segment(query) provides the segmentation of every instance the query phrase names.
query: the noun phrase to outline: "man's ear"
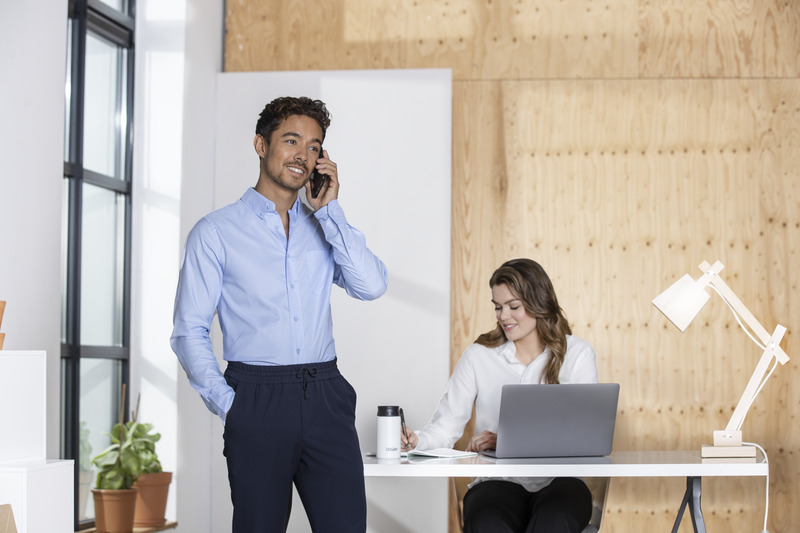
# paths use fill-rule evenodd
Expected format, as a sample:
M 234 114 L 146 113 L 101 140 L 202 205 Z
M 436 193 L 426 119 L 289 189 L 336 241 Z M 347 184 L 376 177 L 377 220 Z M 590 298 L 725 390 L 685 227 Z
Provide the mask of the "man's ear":
M 260 158 L 264 158 L 266 154 L 267 150 L 267 144 L 265 138 L 259 134 L 256 134 L 253 142 L 254 148 L 256 152 Z

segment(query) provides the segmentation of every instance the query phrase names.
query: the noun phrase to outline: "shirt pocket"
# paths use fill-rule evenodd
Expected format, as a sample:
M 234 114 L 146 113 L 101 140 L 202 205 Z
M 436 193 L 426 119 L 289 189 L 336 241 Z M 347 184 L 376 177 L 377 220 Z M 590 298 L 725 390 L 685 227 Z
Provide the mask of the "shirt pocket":
M 313 293 L 322 295 L 329 291 L 333 276 L 333 262 L 329 251 L 320 249 L 321 250 L 309 250 L 304 255 L 304 263 L 305 271 L 302 277 L 302 283 L 305 288 Z

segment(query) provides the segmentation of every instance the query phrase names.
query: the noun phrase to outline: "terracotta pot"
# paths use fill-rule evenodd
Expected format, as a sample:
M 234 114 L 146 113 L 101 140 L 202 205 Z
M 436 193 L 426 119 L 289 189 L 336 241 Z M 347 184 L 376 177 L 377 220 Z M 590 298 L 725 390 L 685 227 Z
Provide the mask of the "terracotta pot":
M 162 472 L 160 473 L 149 473 L 141 475 L 133 486 L 139 488 L 136 503 L 134 522 L 134 527 L 150 527 L 163 525 L 166 521 L 165 514 L 169 486 L 172 478 L 172 472 Z
M 133 529 L 134 511 L 136 502 L 137 488 L 119 490 L 108 490 L 92 489 L 95 509 L 95 524 L 97 533 L 132 533 Z

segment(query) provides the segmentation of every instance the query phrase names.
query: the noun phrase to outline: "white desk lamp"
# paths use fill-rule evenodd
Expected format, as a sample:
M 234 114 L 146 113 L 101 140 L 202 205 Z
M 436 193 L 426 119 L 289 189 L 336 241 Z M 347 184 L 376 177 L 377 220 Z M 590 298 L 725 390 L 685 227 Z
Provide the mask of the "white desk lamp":
M 712 267 L 705 261 L 699 266 L 704 274 L 696 281 L 686 274 L 651 302 L 683 332 L 694 319 L 711 296 L 703 289 L 710 285 L 728 305 L 740 326 L 747 335 L 764 351 L 725 429 L 713 431 L 713 446 L 703 445 L 702 450 L 702 457 L 755 457 L 755 446 L 743 445 L 741 428 L 748 410 L 779 362 L 783 365 L 790 359 L 779 345 L 786 331 L 785 327 L 778 324 L 771 336 L 749 311 L 722 279 L 719 274 L 724 267 L 718 260 Z M 769 363 L 774 357 L 776 361 L 767 375 Z M 742 325 L 742 320 L 746 323 L 757 339 Z

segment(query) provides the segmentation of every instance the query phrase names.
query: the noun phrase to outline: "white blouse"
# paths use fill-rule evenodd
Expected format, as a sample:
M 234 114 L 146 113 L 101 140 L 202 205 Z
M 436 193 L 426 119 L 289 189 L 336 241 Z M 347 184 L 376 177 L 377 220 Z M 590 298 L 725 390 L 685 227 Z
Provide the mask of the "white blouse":
M 470 345 L 464 352 L 450 378 L 447 390 L 441 399 L 435 412 L 426 426 L 418 432 L 419 442 L 416 448 L 423 450 L 442 447 L 450 449 L 461 436 L 475 405 L 475 435 L 487 430 L 496 433 L 498 427 L 501 389 L 504 384 L 533 384 L 542 382 L 544 370 L 551 353 L 548 347 L 527 366 L 515 357 L 516 347 L 511 340 L 498 347 L 490 348 L 477 344 Z M 559 383 L 598 383 L 598 377 L 595 352 L 588 342 L 568 334 L 566 354 L 559 375 Z M 537 491 L 549 484 L 552 478 L 504 478 L 524 485 L 528 491 Z

